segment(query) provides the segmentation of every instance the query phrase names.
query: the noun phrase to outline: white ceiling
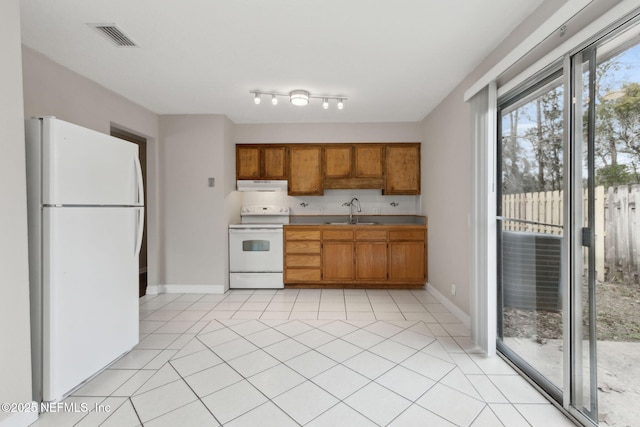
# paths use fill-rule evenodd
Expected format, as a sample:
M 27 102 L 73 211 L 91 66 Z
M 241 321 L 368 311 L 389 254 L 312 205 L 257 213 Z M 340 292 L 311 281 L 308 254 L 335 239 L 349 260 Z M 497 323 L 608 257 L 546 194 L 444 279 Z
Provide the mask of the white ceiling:
M 420 121 L 449 93 L 543 0 L 174 0 L 22 0 L 22 39 L 24 44 L 72 70 L 159 114 L 224 114 L 237 123 L 386 122 Z M 294 107 L 282 97 L 278 106 L 273 106 L 266 97 L 260 105 L 254 104 L 250 90 L 287 92 L 301 88 L 318 95 L 344 95 L 348 97 L 343 110 L 338 111 L 334 104 L 324 111 L 318 99 L 305 107 Z M 86 23 L 114 23 L 141 47 L 135 48 L 117 48 Z

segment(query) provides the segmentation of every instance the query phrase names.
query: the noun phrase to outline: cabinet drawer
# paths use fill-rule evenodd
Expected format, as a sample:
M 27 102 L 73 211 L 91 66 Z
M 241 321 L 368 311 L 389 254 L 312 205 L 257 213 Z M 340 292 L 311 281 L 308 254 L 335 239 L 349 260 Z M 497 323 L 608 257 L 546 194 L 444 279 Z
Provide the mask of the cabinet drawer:
M 285 240 L 320 240 L 320 230 L 285 230 Z
M 389 240 L 394 241 L 419 240 L 425 240 L 425 230 L 393 230 L 389 232 Z
M 363 240 L 387 240 L 387 230 L 356 230 L 356 240 L 360 241 Z
M 322 235 L 324 240 L 353 240 L 354 234 L 353 230 L 325 230 Z
M 285 252 L 288 254 L 319 254 L 321 246 L 319 241 L 287 241 L 285 244 Z
M 285 269 L 285 282 L 316 282 L 321 280 L 321 269 Z
M 287 267 L 314 267 L 319 268 L 321 265 L 321 260 L 320 255 L 287 255 L 285 261 Z

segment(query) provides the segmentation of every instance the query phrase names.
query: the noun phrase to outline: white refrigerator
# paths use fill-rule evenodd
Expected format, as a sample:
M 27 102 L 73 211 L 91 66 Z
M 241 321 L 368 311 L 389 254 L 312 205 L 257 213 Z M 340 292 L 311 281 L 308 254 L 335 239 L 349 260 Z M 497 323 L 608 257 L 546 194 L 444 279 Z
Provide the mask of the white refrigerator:
M 139 271 L 138 261 L 144 224 L 143 185 L 137 145 L 132 143 L 53 118 L 38 118 L 26 120 L 26 137 L 32 337 L 33 391 L 35 401 L 59 401 L 80 385 L 137 344 L 139 339 L 138 283 Z

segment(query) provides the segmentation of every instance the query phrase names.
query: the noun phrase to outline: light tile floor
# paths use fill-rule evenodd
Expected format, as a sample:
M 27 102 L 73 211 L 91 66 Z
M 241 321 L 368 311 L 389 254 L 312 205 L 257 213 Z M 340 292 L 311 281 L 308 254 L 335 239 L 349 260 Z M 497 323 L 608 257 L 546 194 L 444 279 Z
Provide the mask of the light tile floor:
M 91 409 L 44 414 L 33 426 L 181 426 L 244 426 L 249 427 L 324 426 L 560 426 L 573 424 L 531 386 L 498 357 L 487 358 L 475 351 L 467 329 L 426 290 L 234 290 L 222 295 L 183 294 L 148 295 L 140 299 L 140 344 L 72 394 L 63 402 Z

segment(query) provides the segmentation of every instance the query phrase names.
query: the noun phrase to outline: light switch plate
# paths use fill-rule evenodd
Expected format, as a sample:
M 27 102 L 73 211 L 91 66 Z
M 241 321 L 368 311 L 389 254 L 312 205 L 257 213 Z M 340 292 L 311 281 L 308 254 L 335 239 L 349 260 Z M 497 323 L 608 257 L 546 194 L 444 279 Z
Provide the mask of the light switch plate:
M 208 186 L 211 187 L 215 187 L 215 178 L 208 178 Z

